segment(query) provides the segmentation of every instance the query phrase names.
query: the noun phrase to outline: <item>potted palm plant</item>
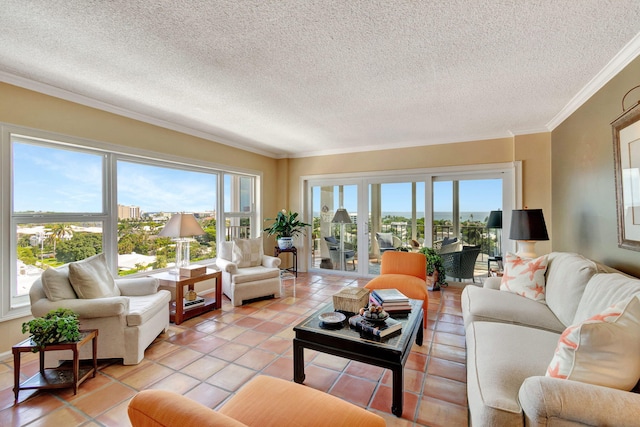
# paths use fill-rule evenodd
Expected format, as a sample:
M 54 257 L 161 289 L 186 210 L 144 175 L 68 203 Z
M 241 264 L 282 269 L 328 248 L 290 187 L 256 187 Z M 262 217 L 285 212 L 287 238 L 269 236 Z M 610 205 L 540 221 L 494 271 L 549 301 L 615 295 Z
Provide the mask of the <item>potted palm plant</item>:
M 427 247 L 423 247 L 418 251 L 426 256 L 427 264 L 427 274 L 428 290 L 435 291 L 440 289 L 440 286 L 446 285 L 446 274 L 442 258 L 438 252 L 435 249 Z
M 303 222 L 297 219 L 299 213 L 290 211 L 288 212 L 284 209 L 278 213 L 276 218 L 269 218 L 265 221 L 274 221 L 272 225 L 262 230 L 269 235 L 275 235 L 280 249 L 289 249 L 293 247 L 293 238 L 303 233 L 305 228 L 312 225 Z

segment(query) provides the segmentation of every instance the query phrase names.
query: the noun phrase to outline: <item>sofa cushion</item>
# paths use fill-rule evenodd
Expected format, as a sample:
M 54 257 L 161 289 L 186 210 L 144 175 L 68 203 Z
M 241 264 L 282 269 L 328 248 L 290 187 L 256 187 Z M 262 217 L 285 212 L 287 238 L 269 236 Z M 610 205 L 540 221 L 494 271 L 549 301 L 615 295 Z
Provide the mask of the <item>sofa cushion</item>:
M 255 267 L 250 267 L 238 269 L 237 273 L 233 275 L 233 280 L 235 284 L 237 284 L 279 277 L 280 273 L 279 268 L 269 268 L 261 266 Z
M 548 259 L 546 255 L 534 259 L 524 258 L 512 253 L 507 253 L 504 259 L 504 271 L 501 283 L 500 290 L 511 292 L 538 302 L 545 302 L 545 275 Z
M 153 317 L 157 313 L 163 309 L 171 300 L 171 295 L 169 291 L 163 290 L 153 294 L 141 296 L 129 296 L 129 310 L 126 318 L 127 326 L 139 326 L 145 323 Z
M 629 391 L 634 387 L 640 378 L 640 308 L 640 298 L 635 295 L 608 308 L 601 313 L 566 329 L 560 337 L 554 356 L 545 375 L 556 378 L 567 379 Z
M 59 301 L 65 299 L 77 299 L 77 296 L 69 280 L 69 265 L 64 265 L 58 268 L 47 268 L 42 274 L 41 278 L 43 289 L 47 298 L 51 301 Z
M 466 326 L 475 321 L 487 321 L 507 323 L 533 327 L 560 333 L 567 327 L 545 305 L 509 292 L 504 292 L 494 289 L 482 288 L 475 286 L 466 286 L 462 293 L 461 299 L 463 319 Z
M 102 298 L 116 296 L 120 296 L 119 288 L 115 284 L 114 280 L 107 266 L 104 253 L 93 256 L 81 261 L 73 262 L 69 264 L 69 279 L 74 290 L 78 297 L 82 299 L 87 299 Z
M 263 252 L 262 238 L 257 238 L 253 239 L 234 239 L 233 256 L 232 261 L 237 264 L 239 268 L 253 267 L 261 265 Z
M 640 280 L 618 273 L 600 273 L 594 275 L 588 282 L 579 303 L 572 323 L 579 323 L 605 310 L 610 306 L 619 302 L 631 296 L 640 294 Z
M 571 325 L 574 321 L 575 314 L 579 303 L 586 286 L 591 277 L 597 272 L 598 267 L 594 262 L 574 253 L 568 253 L 554 252 L 549 255 L 549 261 L 546 276 L 546 303 L 560 321 L 566 326 Z M 593 313 L 594 314 L 602 310 L 600 310 Z
M 466 329 L 467 357 L 467 377 L 468 401 L 470 412 L 470 425 L 497 426 L 523 425 L 522 409 L 518 400 L 518 391 L 526 378 L 537 375 L 543 375 L 550 361 L 559 336 L 557 333 L 505 323 L 483 322 L 473 322 Z M 545 306 L 531 301 L 535 304 Z

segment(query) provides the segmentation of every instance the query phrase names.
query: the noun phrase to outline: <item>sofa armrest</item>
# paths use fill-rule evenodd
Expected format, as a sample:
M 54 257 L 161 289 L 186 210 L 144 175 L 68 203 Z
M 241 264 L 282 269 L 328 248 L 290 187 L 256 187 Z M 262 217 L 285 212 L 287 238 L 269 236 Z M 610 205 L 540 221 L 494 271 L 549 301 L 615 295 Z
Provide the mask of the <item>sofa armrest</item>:
M 483 285 L 484 288 L 499 290 L 500 288 L 501 283 L 502 279 L 501 277 L 490 277 L 486 279 L 485 278 Z
M 127 314 L 129 310 L 129 298 L 121 296 L 115 297 L 89 299 L 66 299 L 53 302 L 45 298 L 37 301 L 31 305 L 31 311 L 34 317 L 40 317 L 46 315 L 49 311 L 61 308 L 71 309 L 78 314 L 79 318 L 97 318 L 117 316 L 123 316 Z
M 599 425 L 613 425 L 621 427 L 636 426 L 640 417 L 640 394 L 579 382 L 541 376 L 536 376 L 525 379 L 519 391 L 519 397 L 522 408 L 525 414 L 526 426 L 539 426 L 562 423 L 558 420 L 565 420 L 567 425 L 575 423 L 592 426 Z
M 159 280 L 151 277 L 141 277 L 139 278 L 116 279 L 115 282 L 123 296 L 142 296 L 157 293 L 159 285 Z
M 217 257 L 216 262 L 217 267 L 222 271 L 232 274 L 238 273 L 237 272 L 237 268 L 238 270 L 237 264 L 232 262 L 233 261 L 226 260 L 220 257 Z
M 280 258 L 267 255 L 263 255 L 262 258 L 262 266 L 270 268 L 277 268 L 279 267 L 281 263 L 281 259 Z

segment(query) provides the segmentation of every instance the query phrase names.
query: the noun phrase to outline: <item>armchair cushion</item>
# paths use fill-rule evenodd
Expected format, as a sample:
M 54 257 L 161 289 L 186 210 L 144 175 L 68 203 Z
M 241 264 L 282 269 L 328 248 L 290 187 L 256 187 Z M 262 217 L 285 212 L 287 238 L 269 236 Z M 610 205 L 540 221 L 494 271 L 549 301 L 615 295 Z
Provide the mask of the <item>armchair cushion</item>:
M 58 301 L 64 299 L 76 299 L 78 298 L 69 280 L 69 269 L 68 265 L 64 265 L 58 268 L 47 268 L 42 274 L 41 278 L 44 292 L 49 300 L 54 301 Z
M 104 253 L 93 256 L 81 261 L 73 262 L 69 264 L 69 280 L 76 294 L 82 299 L 89 299 L 111 297 L 120 295 L 120 290 L 115 284 L 113 277 L 107 267 Z
M 237 264 L 239 268 L 254 267 L 262 264 L 263 249 L 262 238 L 256 238 L 254 239 L 234 239 L 233 252 L 232 261 Z
M 119 289 L 122 296 L 142 296 L 156 293 L 159 287 L 159 283 L 158 279 L 150 277 L 139 277 L 141 278 L 118 279 L 115 280 L 115 284 Z
M 389 248 L 394 247 L 393 234 L 391 233 L 383 233 L 377 232 L 376 235 L 379 245 L 384 248 Z
M 238 269 L 234 276 L 234 283 L 238 284 L 279 277 L 280 273 L 279 268 L 268 268 L 261 266 L 255 267 L 250 267 Z

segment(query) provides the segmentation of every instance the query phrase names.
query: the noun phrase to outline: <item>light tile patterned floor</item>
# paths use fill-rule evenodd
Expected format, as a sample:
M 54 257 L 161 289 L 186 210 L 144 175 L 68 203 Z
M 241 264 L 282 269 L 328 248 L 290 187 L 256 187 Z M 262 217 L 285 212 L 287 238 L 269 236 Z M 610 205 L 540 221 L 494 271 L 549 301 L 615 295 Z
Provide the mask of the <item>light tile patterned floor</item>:
M 292 327 L 314 311 L 345 286 L 363 286 L 368 280 L 335 276 L 300 273 L 296 286 L 297 298 L 293 299 L 290 285 L 284 298 L 259 301 L 240 307 L 233 307 L 226 298 L 222 310 L 211 312 L 171 327 L 147 349 L 144 360 L 137 366 L 124 366 L 118 361 L 103 361 L 98 376 L 82 384 L 76 397 L 71 390 L 45 391 L 21 391 L 19 403 L 14 406 L 12 358 L 0 362 L 0 426 L 130 426 L 126 412 L 128 402 L 137 391 L 148 388 L 161 388 L 178 392 L 215 409 L 254 376 L 261 374 L 292 380 Z M 391 414 L 391 376 L 388 370 L 312 351 L 305 349 L 306 385 L 329 393 L 378 413 L 385 418 L 388 426 L 467 426 L 465 344 L 460 305 L 461 288 L 450 286 L 436 292 L 430 292 L 428 323 L 423 346 L 414 345 L 405 369 L 405 394 L 403 415 L 400 419 Z M 25 379 L 38 370 L 37 355 L 28 354 L 23 360 L 22 375 Z

